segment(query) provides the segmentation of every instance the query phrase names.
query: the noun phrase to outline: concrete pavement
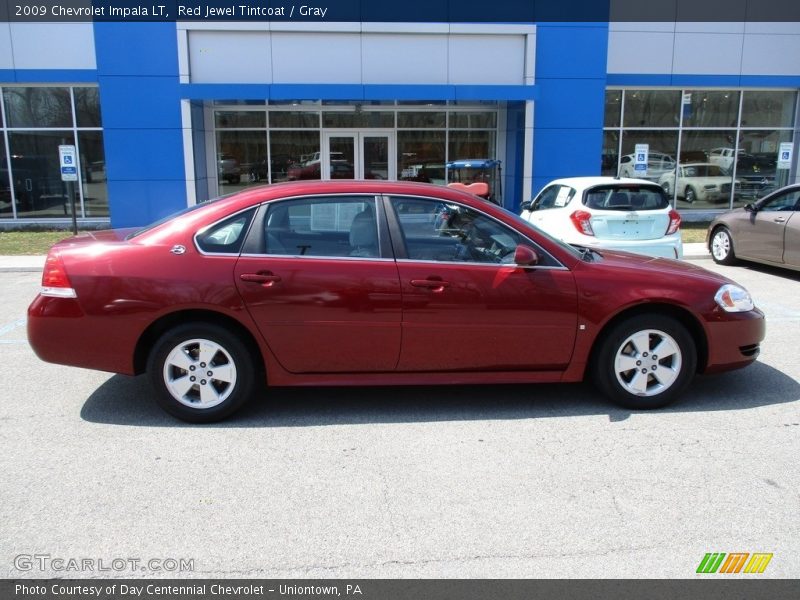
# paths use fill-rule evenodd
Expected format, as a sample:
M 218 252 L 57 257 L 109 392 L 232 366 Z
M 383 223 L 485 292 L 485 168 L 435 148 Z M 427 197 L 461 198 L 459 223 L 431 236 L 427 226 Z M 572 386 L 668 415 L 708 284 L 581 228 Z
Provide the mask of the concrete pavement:
M 18 272 L 41 271 L 44 265 L 45 259 L 45 255 L 37 255 L 33 256 L 0 256 L 0 272 Z M 711 257 L 704 243 L 688 243 L 684 245 L 684 258 L 688 260 L 702 259 Z

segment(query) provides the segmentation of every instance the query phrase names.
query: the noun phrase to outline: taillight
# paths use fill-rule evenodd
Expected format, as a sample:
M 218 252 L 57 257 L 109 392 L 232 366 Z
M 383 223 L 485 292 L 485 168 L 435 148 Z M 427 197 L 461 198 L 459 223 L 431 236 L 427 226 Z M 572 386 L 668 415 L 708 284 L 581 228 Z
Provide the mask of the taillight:
M 579 233 L 590 236 L 595 236 L 590 222 L 592 214 L 588 212 L 579 210 L 572 213 L 570 216 L 571 221 Z
M 675 233 L 679 230 L 681 223 L 681 216 L 676 210 L 672 209 L 669 214 L 670 221 L 665 235 L 670 235 Z
M 72 287 L 60 257 L 57 254 L 51 253 L 47 256 L 42 277 L 42 286 L 40 291 L 40 295 L 47 296 L 65 298 L 76 298 L 76 292 Z

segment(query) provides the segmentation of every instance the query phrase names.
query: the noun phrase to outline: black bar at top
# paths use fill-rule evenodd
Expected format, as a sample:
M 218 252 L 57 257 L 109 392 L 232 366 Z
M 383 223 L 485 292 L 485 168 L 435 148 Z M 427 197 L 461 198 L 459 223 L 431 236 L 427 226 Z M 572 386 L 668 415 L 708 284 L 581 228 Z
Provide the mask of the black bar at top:
M 137 22 L 208 21 L 373 22 L 465 23 L 493 23 L 604 22 L 613 21 L 642 22 L 800 22 L 800 1 L 796 0 L 393 0 L 77 0 L 0 0 L 0 21 L 23 22 L 85 22 L 90 21 Z

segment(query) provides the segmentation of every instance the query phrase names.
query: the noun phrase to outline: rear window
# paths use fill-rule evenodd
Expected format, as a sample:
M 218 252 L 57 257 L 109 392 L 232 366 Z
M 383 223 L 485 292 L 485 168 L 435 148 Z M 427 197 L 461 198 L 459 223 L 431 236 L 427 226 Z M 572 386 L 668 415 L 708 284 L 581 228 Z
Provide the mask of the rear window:
M 627 211 L 642 210 L 654 210 L 668 208 L 669 203 L 661 188 L 657 186 L 601 186 L 590 189 L 586 192 L 583 199 L 583 205 L 590 209 Z

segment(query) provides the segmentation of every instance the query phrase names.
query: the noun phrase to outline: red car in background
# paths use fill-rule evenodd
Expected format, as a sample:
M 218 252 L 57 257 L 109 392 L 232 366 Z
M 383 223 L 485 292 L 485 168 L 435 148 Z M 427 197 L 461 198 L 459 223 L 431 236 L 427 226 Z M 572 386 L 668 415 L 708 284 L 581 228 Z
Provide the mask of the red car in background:
M 504 209 L 463 192 L 429 184 L 377 181 L 290 182 L 251 189 L 196 206 L 144 229 L 83 234 L 56 244 L 48 254 L 40 292 L 28 310 L 28 335 L 34 351 L 45 361 L 132 375 L 148 372 L 159 404 L 176 418 L 205 423 L 226 417 L 266 386 L 445 384 L 575 382 L 590 376 L 609 398 L 632 409 L 666 406 L 684 390 L 694 375 L 744 367 L 756 359 L 765 330 L 765 320 L 745 290 L 724 277 L 680 261 L 569 246 L 554 239 Z

